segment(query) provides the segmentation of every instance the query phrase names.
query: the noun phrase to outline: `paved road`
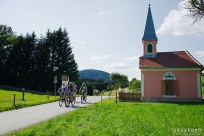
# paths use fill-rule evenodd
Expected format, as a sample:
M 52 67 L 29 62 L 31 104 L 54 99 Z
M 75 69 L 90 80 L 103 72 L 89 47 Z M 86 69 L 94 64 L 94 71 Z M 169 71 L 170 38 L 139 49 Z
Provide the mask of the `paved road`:
M 75 106 L 66 108 L 63 103 L 63 107 L 59 107 L 58 102 L 48 103 L 50 104 L 44 104 L 36 106 L 29 107 L 16 110 L 9 111 L 3 112 L 0 113 L 0 135 L 3 135 L 11 131 L 13 131 L 31 125 L 38 123 L 42 121 L 47 120 L 56 116 L 62 114 L 78 109 L 78 108 L 87 106 L 96 102 L 101 101 L 101 97 L 99 96 L 91 96 L 93 97 L 88 97 L 88 102 L 84 104 L 82 104 L 80 103 L 80 99 L 81 98 L 77 97 Z M 108 98 L 108 96 L 103 96 L 103 100 L 104 99 Z

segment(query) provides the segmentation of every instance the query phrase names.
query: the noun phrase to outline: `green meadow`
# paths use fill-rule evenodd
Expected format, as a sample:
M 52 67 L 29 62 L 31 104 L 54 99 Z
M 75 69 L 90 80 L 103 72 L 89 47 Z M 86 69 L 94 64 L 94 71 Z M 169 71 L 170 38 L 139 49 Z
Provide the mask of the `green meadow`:
M 22 97 L 22 92 L 17 91 L 13 91 L 3 90 L 0 89 L 0 112 L 14 109 L 19 108 L 31 106 L 47 103 L 52 102 L 58 100 L 58 98 L 57 96 L 55 100 L 55 96 L 49 96 L 49 101 L 48 99 L 48 95 L 36 94 L 31 93 L 27 92 L 26 91 L 24 96 L 25 100 L 23 102 Z M 15 107 L 14 105 L 14 94 L 16 94 L 16 96 Z
M 202 99 L 204 99 L 204 85 L 202 88 Z
M 98 135 L 103 136 L 116 135 L 120 136 L 131 135 L 164 136 L 181 135 L 204 135 L 204 105 L 196 103 L 159 103 L 137 102 L 121 102 L 115 103 L 115 98 L 110 100 L 105 100 L 89 106 L 84 108 L 79 109 L 69 113 L 61 115 L 57 117 L 41 123 L 35 125 L 12 133 L 7 135 L 23 136 L 21 135 L 38 135 L 63 136 L 67 135 L 76 136 L 94 136 Z

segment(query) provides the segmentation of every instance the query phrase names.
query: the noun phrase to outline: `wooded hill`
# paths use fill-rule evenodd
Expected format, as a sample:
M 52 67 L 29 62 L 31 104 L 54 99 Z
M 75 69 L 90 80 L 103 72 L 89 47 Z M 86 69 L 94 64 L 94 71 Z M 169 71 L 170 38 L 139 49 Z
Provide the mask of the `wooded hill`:
M 80 79 L 89 79 L 87 78 L 91 79 L 89 78 L 93 79 L 97 79 L 110 80 L 109 75 L 110 74 L 104 71 L 91 69 L 88 69 L 86 70 L 79 71 L 80 77 Z

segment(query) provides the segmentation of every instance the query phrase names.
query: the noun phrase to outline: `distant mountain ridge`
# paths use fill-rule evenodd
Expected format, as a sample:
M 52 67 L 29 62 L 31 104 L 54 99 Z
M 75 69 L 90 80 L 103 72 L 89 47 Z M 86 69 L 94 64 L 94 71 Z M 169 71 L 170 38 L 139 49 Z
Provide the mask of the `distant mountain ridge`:
M 85 69 L 87 70 L 83 70 L 79 71 L 80 77 L 80 79 L 86 78 L 99 79 L 110 80 L 109 75 L 109 73 L 104 71 L 92 69 Z

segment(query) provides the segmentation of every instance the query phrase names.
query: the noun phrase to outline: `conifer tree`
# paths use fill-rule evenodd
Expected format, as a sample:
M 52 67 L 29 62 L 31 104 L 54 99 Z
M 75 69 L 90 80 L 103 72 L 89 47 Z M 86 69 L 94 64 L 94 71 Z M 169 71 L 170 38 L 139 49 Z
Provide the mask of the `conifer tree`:
M 14 40 L 15 42 L 16 36 L 14 32 L 13 32 L 12 28 L 6 25 L 0 25 L 0 73 L 1 77 L 0 79 L 0 83 L 4 83 L 5 84 L 7 79 L 6 72 L 7 68 L 6 66 L 6 62 L 8 59 L 8 57 L 13 45 Z
M 38 74 L 36 75 L 43 75 L 39 81 L 39 87 L 40 85 L 43 90 L 53 90 L 53 79 L 56 74 L 58 77 L 58 86 L 60 85 L 60 81 L 61 77 L 63 74 L 67 74 L 70 78 L 71 81 L 78 81 L 79 76 L 78 73 L 78 68 L 77 64 L 74 59 L 74 55 L 72 52 L 71 44 L 68 35 L 67 31 L 64 29 L 63 31 L 60 27 L 57 31 L 50 32 L 50 30 L 48 30 L 45 37 L 41 38 L 38 45 L 38 51 L 37 49 L 38 55 L 37 59 L 38 65 Z
M 16 36 L 14 32 L 13 32 L 11 28 L 4 25 L 0 25 L 0 73 L 1 77 L 0 79 L 0 83 L 18 87 L 23 87 L 43 91 L 50 91 L 54 90 L 53 81 L 54 76 L 57 75 L 59 80 L 58 82 L 60 86 L 61 79 L 60 77 L 64 74 L 69 75 L 71 81 L 78 81 L 79 77 L 78 71 L 78 67 L 73 55 L 71 44 L 66 29 L 59 28 L 57 31 L 50 32 L 52 31 L 48 30 L 45 36 L 38 39 L 34 32 L 30 34 Z

